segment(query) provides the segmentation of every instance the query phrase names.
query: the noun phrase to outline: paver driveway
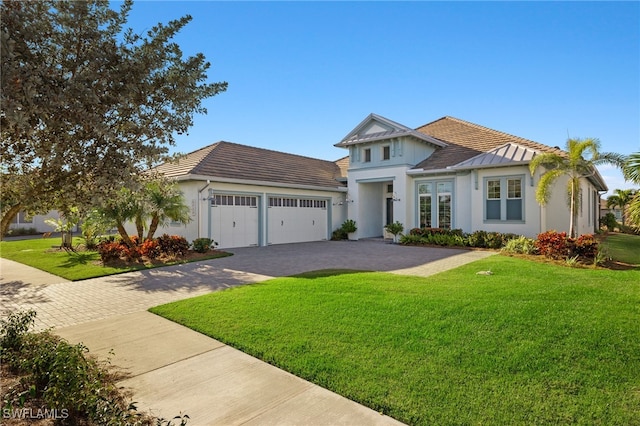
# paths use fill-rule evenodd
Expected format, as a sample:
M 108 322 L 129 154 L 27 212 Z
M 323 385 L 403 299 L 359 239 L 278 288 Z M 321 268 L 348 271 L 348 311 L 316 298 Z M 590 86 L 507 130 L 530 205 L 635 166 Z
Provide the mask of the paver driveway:
M 27 276 L 22 280 L 0 281 L 0 315 L 13 310 L 33 308 L 38 312 L 36 328 L 67 326 L 113 316 L 142 311 L 156 305 L 199 295 L 233 286 L 260 281 L 273 277 L 290 275 L 313 270 L 333 268 L 396 272 L 404 274 L 427 276 L 492 254 L 491 252 L 402 246 L 383 242 L 379 240 L 362 240 L 357 242 L 331 241 L 231 249 L 233 256 L 200 262 L 134 272 L 74 282 L 63 282 L 47 284 L 30 284 Z

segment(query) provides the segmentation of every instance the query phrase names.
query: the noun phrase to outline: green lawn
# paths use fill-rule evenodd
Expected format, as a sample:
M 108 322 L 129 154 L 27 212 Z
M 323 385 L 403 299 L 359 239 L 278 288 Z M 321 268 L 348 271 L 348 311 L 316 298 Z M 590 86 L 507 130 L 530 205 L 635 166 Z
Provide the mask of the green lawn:
M 75 253 L 58 250 L 52 250 L 52 246 L 60 246 L 61 238 L 43 238 L 0 242 L 0 257 L 16 261 L 73 281 L 115 274 L 137 270 L 152 268 L 141 264 L 120 268 L 101 265 L 99 253 L 91 251 L 84 251 Z M 73 244 L 77 245 L 84 241 L 80 238 L 73 238 Z M 212 254 L 210 258 L 220 257 L 220 253 Z
M 150 310 L 208 335 L 360 403 L 410 424 L 640 424 L 640 270 L 617 271 L 569 268 L 498 255 L 428 278 L 344 271 L 323 271 L 267 281 L 156 307 Z M 475 275 L 479 270 L 492 270 L 494 275 Z
M 634 265 L 640 265 L 640 236 L 627 234 L 615 233 L 609 233 L 602 244 L 609 255 L 615 260 Z

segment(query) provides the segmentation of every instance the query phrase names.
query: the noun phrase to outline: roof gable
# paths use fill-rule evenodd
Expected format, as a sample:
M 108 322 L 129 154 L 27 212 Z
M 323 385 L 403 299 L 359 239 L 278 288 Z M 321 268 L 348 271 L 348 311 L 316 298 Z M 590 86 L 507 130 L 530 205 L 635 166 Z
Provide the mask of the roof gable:
M 339 147 L 347 147 L 353 145 L 372 142 L 406 136 L 410 136 L 425 142 L 441 147 L 447 146 L 441 141 L 403 125 L 373 113 L 371 113 L 357 126 L 338 143 L 333 146 Z
M 275 151 L 222 141 L 221 141 L 182 156 L 175 162 L 168 162 L 158 166 L 153 170 L 169 177 L 195 175 L 213 178 L 233 179 L 296 185 L 317 186 L 331 188 L 336 188 L 345 185 L 337 180 L 341 175 L 340 167 L 334 162 Z

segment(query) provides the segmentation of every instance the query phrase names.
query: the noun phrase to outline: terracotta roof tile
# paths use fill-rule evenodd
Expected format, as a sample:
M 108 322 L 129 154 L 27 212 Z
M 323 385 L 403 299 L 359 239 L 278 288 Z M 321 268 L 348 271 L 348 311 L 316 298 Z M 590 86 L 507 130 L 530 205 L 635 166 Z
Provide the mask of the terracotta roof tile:
M 562 155 L 567 155 L 564 151 L 523 138 L 505 133 L 452 117 L 447 116 L 417 128 L 416 130 L 446 142 L 449 146 L 437 149 L 431 156 L 418 164 L 414 168 L 429 170 L 442 169 L 462 162 L 506 144 L 517 144 L 530 149 L 541 152 L 552 152 Z
M 177 177 L 191 174 L 217 178 L 239 179 L 244 180 L 315 186 L 334 188 L 345 185 L 335 180 L 342 176 L 340 168 L 336 163 L 328 161 L 222 141 L 220 141 L 183 156 L 176 162 L 169 162 L 158 166 L 154 170 L 170 177 Z

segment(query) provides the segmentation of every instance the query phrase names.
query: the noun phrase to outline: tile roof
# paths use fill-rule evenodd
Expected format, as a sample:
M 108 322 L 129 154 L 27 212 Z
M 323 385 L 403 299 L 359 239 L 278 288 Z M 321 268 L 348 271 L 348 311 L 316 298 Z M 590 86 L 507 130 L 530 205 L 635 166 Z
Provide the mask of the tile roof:
M 453 117 L 447 116 L 417 128 L 416 130 L 445 142 L 448 146 L 438 149 L 428 158 L 416 165 L 415 169 L 433 170 L 441 169 L 458 164 L 507 144 L 516 144 L 525 148 L 540 152 L 553 152 L 560 155 L 567 155 L 561 149 L 547 146 L 527 139 L 501 132 Z
M 177 162 L 168 162 L 158 166 L 153 170 L 169 177 L 176 177 L 190 175 L 197 175 L 213 178 L 220 178 L 267 182 L 335 188 L 346 185 L 336 180 L 342 176 L 341 168 L 334 162 L 264 149 L 229 142 L 221 141 L 182 156 Z

